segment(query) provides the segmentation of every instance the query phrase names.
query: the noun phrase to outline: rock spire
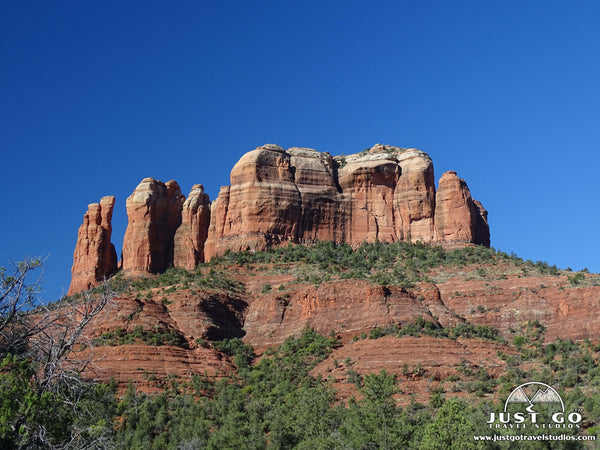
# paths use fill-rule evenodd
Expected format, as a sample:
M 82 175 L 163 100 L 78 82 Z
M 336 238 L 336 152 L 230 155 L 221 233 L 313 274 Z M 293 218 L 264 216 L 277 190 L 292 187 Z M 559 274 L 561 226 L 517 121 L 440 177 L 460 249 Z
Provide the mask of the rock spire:
M 126 202 L 128 222 L 123 243 L 122 262 L 124 275 L 140 275 L 148 273 L 161 273 L 173 264 L 174 250 L 174 238 L 177 228 L 181 225 L 182 209 L 185 198 L 181 193 L 179 185 L 173 180 L 164 183 L 153 178 L 145 178 L 136 188 Z
M 88 209 L 84 216 L 82 224 L 79 229 L 77 241 L 73 257 L 72 277 L 68 295 L 88 289 L 116 272 L 117 268 L 117 257 L 114 245 L 111 242 L 112 227 L 111 222 L 115 200 L 115 196 L 106 196 L 101 199 L 100 203 L 93 203 L 88 205 Z

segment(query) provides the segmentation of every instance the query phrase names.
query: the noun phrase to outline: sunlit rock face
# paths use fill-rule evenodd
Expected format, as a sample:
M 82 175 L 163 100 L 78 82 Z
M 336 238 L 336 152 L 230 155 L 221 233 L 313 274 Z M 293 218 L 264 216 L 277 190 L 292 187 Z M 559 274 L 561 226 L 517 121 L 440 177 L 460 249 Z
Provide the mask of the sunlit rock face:
M 150 273 L 161 273 L 173 264 L 175 232 L 181 223 L 182 209 L 185 199 L 181 192 L 178 184 L 174 180 L 164 183 L 153 178 L 145 178 L 136 188 L 126 203 L 128 222 L 123 243 L 123 251 L 122 262 L 124 275 L 136 275 Z
M 300 192 L 294 181 L 294 174 L 291 167 L 289 154 L 279 146 L 268 144 L 245 154 L 234 166 L 230 174 L 231 187 L 221 189 L 217 200 L 212 206 L 209 236 L 204 249 L 207 259 L 228 249 L 236 251 L 247 249 L 258 250 L 287 241 L 294 242 L 297 238 L 302 208 Z
M 311 149 L 297 147 L 286 150 L 290 157 L 290 163 L 294 178 L 294 182 L 300 194 L 301 202 L 301 210 L 299 221 L 298 233 L 296 240 L 300 242 L 313 242 L 319 240 L 331 240 L 340 242 L 347 240 L 349 230 L 347 229 L 349 209 L 348 203 L 341 194 L 341 189 L 337 180 L 337 163 L 329 153 L 321 152 Z
M 73 258 L 72 277 L 68 295 L 91 288 L 117 271 L 117 257 L 115 248 L 111 241 L 112 228 L 111 223 L 115 200 L 115 196 L 106 196 L 101 199 L 100 203 L 94 203 L 90 204 L 78 232 L 78 236 Z
M 298 243 L 331 240 L 356 245 L 365 242 L 402 240 L 416 242 L 489 245 L 489 229 L 487 223 L 487 213 L 480 203 L 471 199 L 468 188 L 449 184 L 445 178 L 442 186 L 441 207 L 437 207 L 433 164 L 428 154 L 416 149 L 406 149 L 378 144 L 360 153 L 332 158 L 329 153 L 305 148 L 291 148 L 286 151 L 278 146 L 268 144 L 245 154 L 231 171 L 231 185 L 222 188 L 216 201 L 212 205 L 211 221 L 204 253 L 208 259 L 227 250 L 258 250 L 291 242 Z M 464 206 L 458 208 L 452 205 L 456 196 L 463 198 Z M 441 227 L 436 227 L 436 217 L 440 217 Z
M 428 154 L 415 149 L 409 149 L 398 155 L 398 161 L 401 171 L 401 175 L 394 194 L 395 208 L 395 214 L 397 225 L 397 236 L 398 240 L 430 242 L 435 240 L 434 216 L 435 206 L 435 185 L 433 164 Z
M 474 243 L 489 246 L 490 242 L 489 228 L 487 222 L 487 212 L 479 202 L 472 199 L 470 192 L 465 181 L 457 176 L 456 172 L 450 171 L 443 174 L 440 180 L 436 196 L 435 220 L 437 240 L 449 243 Z
M 199 184 L 193 186 L 189 195 L 183 204 L 182 209 L 182 217 L 181 224 L 175 233 L 174 242 L 174 266 L 191 270 L 199 263 L 204 262 L 204 245 L 208 235 L 208 230 L 210 219 L 210 203 L 208 195 L 204 193 L 204 187 Z

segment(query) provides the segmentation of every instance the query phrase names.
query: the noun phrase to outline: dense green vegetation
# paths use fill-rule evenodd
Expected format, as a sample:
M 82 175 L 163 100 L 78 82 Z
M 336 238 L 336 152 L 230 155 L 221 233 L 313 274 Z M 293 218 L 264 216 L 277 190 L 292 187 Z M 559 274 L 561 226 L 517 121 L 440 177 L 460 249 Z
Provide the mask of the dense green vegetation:
M 308 372 L 317 363 L 326 357 L 337 344 L 335 339 L 322 337 L 311 330 L 306 330 L 299 339 L 290 338 L 254 365 L 248 365 L 248 349 L 237 342 L 231 345 L 229 351 L 236 355 L 246 355 L 238 377 L 215 382 L 197 377 L 187 383 L 173 384 L 159 397 L 151 397 L 136 392 L 132 386 L 118 408 L 123 419 L 116 436 L 129 448 L 189 448 L 201 446 L 212 448 L 405 448 L 417 447 L 423 437 L 415 433 L 431 421 L 430 414 L 423 405 L 413 405 L 405 411 L 398 407 L 392 396 L 398 392 L 397 379 L 385 371 L 365 376 L 361 388 L 362 400 L 351 400 L 349 405 L 336 404 L 334 392 L 329 381 L 311 377 Z
M 144 329 L 138 324 L 131 333 L 119 328 L 113 332 L 104 333 L 100 336 L 92 340 L 92 346 L 101 346 L 106 345 L 113 346 L 140 343 L 156 346 L 169 345 L 185 348 L 189 348 L 189 344 L 181 334 L 174 330 L 165 330 L 160 328 L 152 330 Z
M 491 412 L 500 413 L 503 406 L 502 400 L 496 403 L 473 395 L 462 401 L 455 396 L 463 392 L 476 393 L 475 386 L 485 395 L 497 390 L 503 400 L 516 385 L 541 377 L 546 363 L 530 352 L 513 353 L 509 372 L 498 381 L 491 380 L 485 368 L 462 366 L 457 377 L 442 382 L 439 388 L 432 390 L 429 403 L 422 404 L 412 401 L 404 408 L 399 407 L 396 399 L 407 380 L 382 370 L 378 373 L 362 376 L 348 369 L 348 382 L 356 384 L 358 396 L 345 403 L 337 401 L 331 381 L 310 376 L 310 369 L 326 357 L 338 344 L 335 339 L 321 336 L 308 329 L 298 338 L 290 338 L 253 364 L 253 350 L 238 339 L 217 343 L 222 350 L 235 357 L 240 371 L 234 377 L 217 381 L 195 375 L 188 383 L 173 380 L 160 396 L 151 396 L 138 392 L 132 384 L 118 407 L 119 418 L 116 439 L 128 448 L 231 448 L 368 449 L 523 448 L 528 449 L 551 448 L 583 448 L 582 443 L 572 442 L 487 443 L 476 442 L 472 436 L 493 434 L 486 423 Z M 589 423 L 597 423 L 600 419 L 600 404 L 593 390 L 585 392 L 598 384 L 598 366 L 589 362 L 589 352 L 599 352 L 600 348 L 587 345 L 556 343 L 541 348 L 544 353 L 555 355 L 547 363 L 557 363 L 555 377 L 562 377 L 562 364 L 578 368 L 580 387 L 565 392 L 560 382 L 553 384 L 561 387 L 567 410 L 582 408 Z M 495 434 L 519 434 L 512 430 L 500 429 Z M 560 357 L 561 349 L 567 351 L 568 363 Z M 561 433 L 574 434 L 574 430 L 561 430 Z M 534 435 L 548 430 L 531 430 Z M 428 376 L 422 368 L 418 376 Z M 597 429 L 592 427 L 588 431 L 596 433 Z
M 237 253 L 229 252 L 210 261 L 210 266 L 244 266 L 251 269 L 254 265 L 274 264 L 280 272 L 288 270 L 298 274 L 297 282 L 310 282 L 316 284 L 338 278 L 345 279 L 357 278 L 370 280 L 383 285 L 396 285 L 407 288 L 413 286 L 415 282 L 427 280 L 430 270 L 436 268 L 461 267 L 478 264 L 483 265 L 510 264 L 518 268 L 524 274 L 558 275 L 560 272 L 556 266 L 551 266 L 544 262 L 525 261 L 517 256 L 481 246 L 468 247 L 447 251 L 441 247 L 419 243 L 396 242 L 392 243 L 364 243 L 355 249 L 344 243 L 339 244 L 326 240 L 309 246 L 291 244 L 285 247 L 253 252 L 247 251 Z
M 374 339 L 389 335 L 394 335 L 398 337 L 407 336 L 419 337 L 424 335 L 434 337 L 456 339 L 460 337 L 469 338 L 476 338 L 504 342 L 504 339 L 497 329 L 493 327 L 481 325 L 476 325 L 465 323 L 461 323 L 454 327 L 449 327 L 445 328 L 432 321 L 428 321 L 419 316 L 414 323 L 409 323 L 402 326 L 396 325 L 385 327 L 377 327 L 370 330 L 368 337 Z M 355 336 L 355 340 L 362 338 L 366 338 L 368 334 L 364 333 L 359 336 Z
M 549 446 L 500 442 L 483 444 L 473 440 L 473 435 L 487 435 L 491 433 L 486 424 L 491 411 L 500 412 L 503 404 L 484 400 L 459 400 L 453 396 L 461 392 L 473 392 L 469 383 L 489 381 L 489 376 L 483 368 L 463 366 L 458 377 L 447 380 L 431 393 L 429 404 L 410 402 L 404 409 L 398 406 L 396 398 L 406 381 L 384 371 L 363 376 L 348 371 L 348 381 L 357 384 L 357 399 L 337 403 L 332 381 L 311 376 L 310 371 L 316 364 L 326 358 L 339 343 L 334 337 L 326 338 L 307 328 L 299 338 L 289 338 L 280 346 L 267 352 L 259 361 L 255 361 L 253 349 L 238 339 L 213 342 L 213 346 L 234 359 L 239 371 L 228 378 L 218 380 L 196 375 L 185 381 L 172 377 L 162 394 L 152 396 L 139 392 L 132 383 L 118 402 L 111 387 L 94 384 L 80 396 L 78 408 L 85 408 L 87 415 L 77 418 L 70 412 L 72 407 L 59 393 L 37 397 L 35 387 L 24 380 L 30 379 L 32 367 L 29 361 L 6 355 L 0 371 L 2 406 L 0 417 L 0 431 L 4 444 L 19 447 L 19 442 L 10 440 L 15 411 L 21 411 L 22 424 L 40 423 L 47 429 L 54 446 L 68 441 L 73 425 L 85 430 L 87 441 L 96 436 L 104 436 L 104 442 L 99 448 L 165 449 L 196 448 L 287 448 L 310 449 L 348 448 L 429 449 L 454 448 L 582 448 L 574 443 L 553 443 Z M 590 356 L 600 351 L 600 347 L 587 343 L 579 345 L 569 342 L 542 345 L 543 328 L 535 323 L 525 325 L 516 335 L 538 336 L 535 343 L 503 357 L 510 359 L 508 373 L 501 378 L 500 397 L 504 398 L 516 386 L 550 371 L 551 378 L 543 380 L 550 383 L 574 370 L 579 377 L 577 389 L 572 389 L 563 395 L 568 409 L 583 407 L 588 422 L 598 424 L 600 417 L 600 402 L 590 389 L 599 385 L 600 375 L 597 365 Z M 408 329 L 425 334 L 435 333 L 421 320 Z M 423 369 L 413 368 L 412 375 L 428 376 Z M 500 434 L 511 434 L 510 430 L 499 430 Z M 398 340 L 405 334 L 398 332 Z M 589 432 L 598 432 L 593 426 Z

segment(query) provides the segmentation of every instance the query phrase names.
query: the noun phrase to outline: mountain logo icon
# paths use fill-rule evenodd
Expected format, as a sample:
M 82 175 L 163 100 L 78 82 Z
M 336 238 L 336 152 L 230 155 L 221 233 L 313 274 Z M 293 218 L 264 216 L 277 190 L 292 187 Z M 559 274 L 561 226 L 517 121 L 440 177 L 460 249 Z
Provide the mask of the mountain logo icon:
M 564 412 L 564 402 L 556 390 L 547 384 L 539 382 L 529 382 L 521 385 L 514 389 L 508 397 L 505 403 L 504 411 L 506 412 L 509 405 L 522 403 L 528 405 L 527 410 L 530 411 L 533 406 L 537 404 L 559 404 L 560 406 L 561 412 Z

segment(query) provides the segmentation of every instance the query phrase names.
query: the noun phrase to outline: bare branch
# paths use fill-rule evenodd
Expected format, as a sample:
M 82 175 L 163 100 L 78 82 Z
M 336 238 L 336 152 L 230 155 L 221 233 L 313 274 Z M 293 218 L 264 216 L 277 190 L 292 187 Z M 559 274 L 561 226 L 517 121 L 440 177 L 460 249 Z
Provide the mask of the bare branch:
M 27 282 L 31 271 L 40 266 L 40 261 L 28 261 L 18 264 L 9 275 L 4 268 L 0 269 L 0 360 L 11 354 L 15 361 L 28 361 L 31 367 L 22 381 L 24 385 L 31 386 L 40 398 L 47 393 L 51 394 L 50 398 L 60 398 L 61 404 L 69 409 L 75 418 L 93 417 L 93 413 L 81 405 L 94 387 L 94 383 L 80 376 L 92 361 L 80 359 L 74 347 L 87 340 L 86 329 L 92 320 L 114 303 L 115 293 L 107 282 L 98 288 L 84 293 L 77 299 L 66 297 L 51 305 L 40 304 L 37 299 L 39 280 L 33 283 Z M 9 425 L 13 431 L 19 448 L 111 448 L 112 429 L 109 424 L 102 426 L 91 425 L 87 428 L 78 428 L 80 424 L 90 423 L 85 420 L 74 421 L 68 438 L 57 447 L 43 422 L 27 422 L 25 412 L 28 406 L 20 401 L 19 412 Z M 93 434 L 94 442 L 89 440 Z

